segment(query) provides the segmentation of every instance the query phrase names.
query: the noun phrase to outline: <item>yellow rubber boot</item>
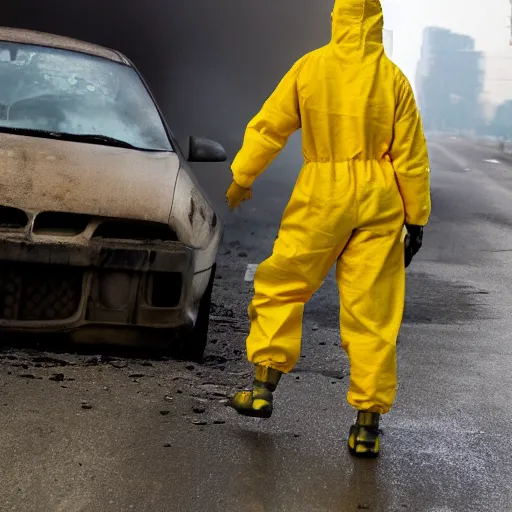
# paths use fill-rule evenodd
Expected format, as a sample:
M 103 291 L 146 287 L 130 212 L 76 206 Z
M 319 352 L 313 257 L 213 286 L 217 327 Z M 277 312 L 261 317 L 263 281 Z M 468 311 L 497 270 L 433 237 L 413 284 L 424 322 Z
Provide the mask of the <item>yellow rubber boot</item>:
M 380 452 L 380 434 L 379 425 L 380 415 L 375 413 L 360 411 L 357 416 L 355 424 L 351 426 L 349 435 L 348 446 L 351 454 L 358 457 L 377 457 Z
M 271 417 L 273 410 L 273 393 L 276 388 L 282 375 L 279 371 L 261 366 L 256 366 L 255 376 L 252 390 L 240 391 L 227 403 L 240 414 L 246 416 L 267 419 Z

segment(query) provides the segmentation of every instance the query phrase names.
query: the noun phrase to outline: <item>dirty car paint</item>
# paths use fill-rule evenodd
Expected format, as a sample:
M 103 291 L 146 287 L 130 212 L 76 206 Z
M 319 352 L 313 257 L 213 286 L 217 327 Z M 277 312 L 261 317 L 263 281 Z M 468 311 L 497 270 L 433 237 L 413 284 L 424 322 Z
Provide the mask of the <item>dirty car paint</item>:
M 167 223 L 171 209 L 180 160 L 175 153 L 159 153 L 116 148 L 100 145 L 6 134 L 0 134 L 0 180 L 1 202 L 4 206 L 10 206 L 33 212 L 50 211 L 91 214 L 89 215 L 145 220 Z

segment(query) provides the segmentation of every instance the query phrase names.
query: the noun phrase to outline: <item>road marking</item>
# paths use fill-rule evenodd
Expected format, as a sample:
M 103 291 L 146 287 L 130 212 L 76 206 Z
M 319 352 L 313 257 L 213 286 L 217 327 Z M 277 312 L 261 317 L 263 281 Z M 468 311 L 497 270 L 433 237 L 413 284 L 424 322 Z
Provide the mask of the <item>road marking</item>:
M 250 282 L 254 281 L 255 274 L 259 264 L 248 264 L 247 267 L 244 279 L 246 282 Z
M 496 164 L 500 164 L 501 162 L 497 160 L 493 159 L 487 159 L 485 160 L 484 161 L 484 162 L 489 163 Z

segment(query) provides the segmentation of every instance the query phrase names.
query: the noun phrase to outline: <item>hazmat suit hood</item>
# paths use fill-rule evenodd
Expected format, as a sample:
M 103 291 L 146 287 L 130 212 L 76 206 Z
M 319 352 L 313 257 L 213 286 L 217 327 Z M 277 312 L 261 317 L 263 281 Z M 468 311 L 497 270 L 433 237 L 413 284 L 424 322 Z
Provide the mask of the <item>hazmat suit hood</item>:
M 384 19 L 380 0 L 336 0 L 332 14 L 332 42 L 338 54 L 346 59 L 362 58 L 381 55 L 384 51 L 383 42 L 383 35 Z

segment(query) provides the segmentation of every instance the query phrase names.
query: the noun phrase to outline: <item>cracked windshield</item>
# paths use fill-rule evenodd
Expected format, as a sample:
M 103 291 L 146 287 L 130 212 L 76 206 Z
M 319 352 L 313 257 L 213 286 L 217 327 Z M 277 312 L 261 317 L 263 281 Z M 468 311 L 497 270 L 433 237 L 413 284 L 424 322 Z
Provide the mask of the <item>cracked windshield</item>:
M 137 74 L 129 66 L 90 55 L 52 48 L 22 44 L 16 44 L 0 41 L 0 127 L 43 131 L 81 136 L 94 135 L 113 138 L 143 149 L 156 149 L 169 150 L 169 142 L 156 107 Z

